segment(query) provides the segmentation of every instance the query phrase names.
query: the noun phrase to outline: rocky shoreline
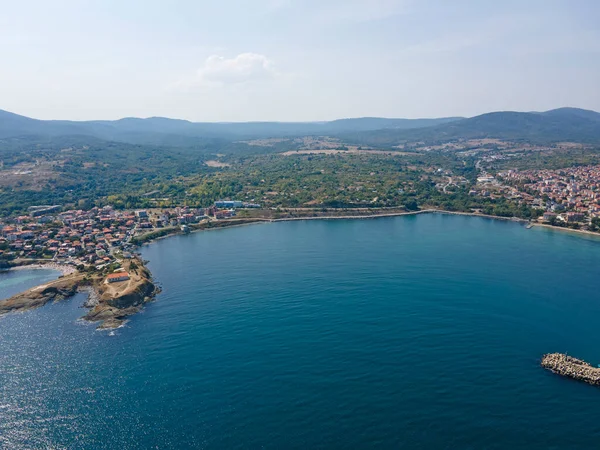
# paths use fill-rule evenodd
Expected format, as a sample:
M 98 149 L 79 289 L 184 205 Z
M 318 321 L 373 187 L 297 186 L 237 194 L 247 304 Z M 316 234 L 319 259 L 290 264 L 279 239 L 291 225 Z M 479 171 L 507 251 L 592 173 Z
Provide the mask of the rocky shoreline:
M 76 272 L 62 276 L 56 280 L 30 289 L 0 302 L 0 316 L 12 312 L 21 312 L 41 307 L 50 302 L 60 301 L 71 297 L 80 292 L 88 292 L 88 298 L 83 306 L 90 310 L 82 319 L 92 322 L 100 322 L 97 329 L 113 329 L 122 326 L 128 317 L 140 311 L 146 303 L 152 300 L 159 291 L 152 280 L 150 272 L 146 269 L 141 260 L 135 258 L 124 264 L 126 270 L 130 270 L 131 278 L 128 282 L 118 283 L 112 286 L 107 285 L 104 276 Z
M 110 289 L 106 283 L 102 283 L 96 286 L 95 290 L 95 297 L 88 304 L 92 308 L 82 319 L 93 322 L 101 322 L 97 329 L 112 329 L 120 327 L 124 324 L 128 317 L 139 312 L 145 304 L 153 300 L 155 296 L 159 293 L 159 290 L 152 280 L 150 272 L 137 259 L 138 269 L 130 269 L 130 273 L 132 282 L 126 284 L 123 288 L 116 291 Z
M 50 302 L 63 300 L 71 297 L 78 292 L 79 284 L 82 278 L 78 277 L 67 280 L 60 279 L 56 282 L 51 283 L 33 288 L 0 302 L 0 315 L 12 312 L 24 311 L 40 307 Z
M 590 364 L 582 360 L 560 353 L 550 353 L 552 354 L 547 354 L 542 357 L 541 366 L 559 375 L 571 378 L 588 383 L 593 385 L 600 386 L 600 368 L 594 367 Z

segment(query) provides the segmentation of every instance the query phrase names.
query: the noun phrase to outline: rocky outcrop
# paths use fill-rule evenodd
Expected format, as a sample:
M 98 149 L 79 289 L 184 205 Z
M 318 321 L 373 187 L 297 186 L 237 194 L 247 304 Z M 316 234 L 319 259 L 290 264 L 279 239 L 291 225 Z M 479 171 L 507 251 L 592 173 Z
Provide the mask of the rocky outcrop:
M 596 386 L 600 385 L 600 368 L 594 367 L 590 364 L 582 360 L 560 353 L 551 353 L 543 356 L 541 363 L 542 367 L 562 376 L 568 377 L 588 383 Z
M 130 272 L 130 280 L 121 283 L 107 284 L 104 275 L 88 275 L 81 273 L 76 273 L 64 276 L 55 281 L 28 290 L 0 302 L 0 315 L 11 312 L 23 311 L 43 306 L 49 302 L 61 300 L 72 296 L 80 290 L 88 292 L 89 297 L 84 306 L 91 309 L 82 319 L 95 322 L 101 322 L 98 328 L 103 329 L 117 328 L 125 322 L 126 318 L 140 311 L 147 302 L 151 301 L 158 291 L 151 278 L 151 274 L 144 266 L 142 260 L 134 259 L 124 263 L 124 268 Z
M 83 317 L 83 319 L 92 322 L 101 322 L 97 329 L 111 329 L 120 327 L 124 324 L 128 316 L 138 313 L 141 309 L 141 305 L 124 308 L 117 308 L 104 304 L 100 304 L 94 308 Z
M 141 305 L 145 302 L 145 299 L 150 297 L 154 294 L 155 286 L 149 279 L 145 278 L 138 283 L 136 287 L 132 291 L 128 291 L 115 298 L 110 298 L 104 301 L 108 305 L 120 309 L 124 309 Z
M 54 282 L 33 288 L 0 302 L 0 315 L 11 312 L 23 311 L 40 307 L 52 301 L 59 301 L 73 296 L 77 291 L 82 281 L 82 277 L 77 275 L 62 278 Z
M 97 322 L 102 322 L 97 328 L 102 329 L 118 328 L 123 325 L 128 316 L 135 314 L 141 310 L 145 303 L 152 300 L 158 291 L 155 285 L 152 281 L 150 272 L 143 266 L 141 261 L 135 259 L 135 268 L 130 273 L 131 279 L 126 282 L 118 283 L 111 285 L 101 282 L 96 284 L 97 300 L 89 312 L 84 317 L 85 320 Z

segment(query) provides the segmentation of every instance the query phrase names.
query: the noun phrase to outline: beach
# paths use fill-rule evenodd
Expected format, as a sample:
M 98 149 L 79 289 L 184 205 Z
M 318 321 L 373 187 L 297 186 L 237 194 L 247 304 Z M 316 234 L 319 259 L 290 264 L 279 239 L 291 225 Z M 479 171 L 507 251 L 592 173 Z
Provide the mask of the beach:
M 55 270 L 60 272 L 62 276 L 69 275 L 77 272 L 76 268 L 70 265 L 62 264 L 54 262 L 49 262 L 47 263 L 42 263 L 26 264 L 12 267 L 6 270 L 17 270 L 40 269 L 46 269 Z

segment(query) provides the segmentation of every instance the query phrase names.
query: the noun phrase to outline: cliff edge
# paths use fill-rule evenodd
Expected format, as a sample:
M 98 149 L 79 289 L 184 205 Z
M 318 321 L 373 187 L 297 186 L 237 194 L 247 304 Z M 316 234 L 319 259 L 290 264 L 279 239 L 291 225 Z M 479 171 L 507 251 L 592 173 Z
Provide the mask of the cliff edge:
M 134 258 L 123 263 L 123 268 L 118 272 L 109 275 L 95 284 L 96 300 L 92 305 L 91 309 L 83 318 L 89 321 L 100 321 L 99 329 L 117 328 L 122 325 L 127 317 L 140 311 L 145 303 L 151 301 L 158 291 L 152 280 L 150 272 L 145 268 L 141 260 Z
M 101 322 L 98 328 L 103 329 L 117 328 L 123 324 L 127 317 L 140 311 L 146 302 L 150 302 L 158 292 L 150 273 L 144 266 L 142 261 L 136 257 L 128 260 L 123 260 L 122 267 L 118 271 L 107 274 L 93 274 L 78 272 L 63 276 L 54 281 L 30 289 L 5 300 L 0 301 L 0 315 L 12 312 L 25 311 L 43 306 L 49 302 L 63 300 L 84 289 L 89 291 L 89 297 L 85 304 L 90 310 L 82 319 L 94 322 Z

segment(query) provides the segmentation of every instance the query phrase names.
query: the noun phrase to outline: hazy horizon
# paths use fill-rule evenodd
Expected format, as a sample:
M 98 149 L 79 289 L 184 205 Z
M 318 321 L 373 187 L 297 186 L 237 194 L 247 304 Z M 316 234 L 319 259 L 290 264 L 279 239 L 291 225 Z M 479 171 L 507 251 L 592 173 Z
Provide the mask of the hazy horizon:
M 0 108 L 1 111 L 19 115 L 32 119 L 39 120 L 59 120 L 75 122 L 96 121 L 115 121 L 127 119 L 157 119 L 180 120 L 188 121 L 194 123 L 228 124 L 251 123 L 324 123 L 342 120 L 375 119 L 394 120 L 425 120 L 448 119 L 452 118 L 461 119 L 466 119 L 477 116 L 455 116 L 433 117 L 392 117 L 372 116 L 350 117 L 341 117 L 328 120 L 309 120 L 291 121 L 272 119 L 274 120 L 250 120 L 228 121 L 219 121 L 207 120 L 197 121 L 175 117 L 157 116 L 131 116 L 119 117 L 112 119 L 70 119 L 66 118 L 56 119 L 44 119 L 28 116 L 14 111 L 10 111 Z M 480 114 L 502 112 L 533 113 L 542 113 L 546 111 L 523 111 L 506 110 L 502 111 L 488 111 Z M 548 111 L 567 108 L 574 109 L 585 109 L 574 106 L 557 106 L 559 107 L 549 109 Z M 599 112 L 593 110 L 588 111 Z
M 112 120 L 128 117 L 164 117 L 201 122 L 246 122 L 253 121 L 310 122 L 362 117 L 413 118 L 470 117 L 493 111 L 542 111 L 568 106 L 600 111 L 600 26 L 595 19 L 600 15 L 600 4 L 592 0 L 533 0 L 526 3 L 510 0 L 503 2 L 461 0 L 455 2 L 403 0 L 258 0 L 252 3 L 235 0 L 215 2 L 180 0 L 167 5 L 157 1 L 99 2 L 25 0 L 6 4 L 0 21 L 0 54 L 4 64 L 0 76 L 0 109 L 37 119 Z

